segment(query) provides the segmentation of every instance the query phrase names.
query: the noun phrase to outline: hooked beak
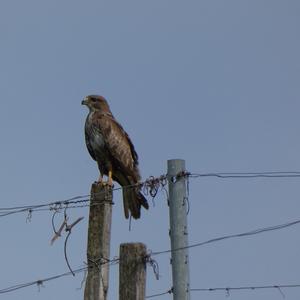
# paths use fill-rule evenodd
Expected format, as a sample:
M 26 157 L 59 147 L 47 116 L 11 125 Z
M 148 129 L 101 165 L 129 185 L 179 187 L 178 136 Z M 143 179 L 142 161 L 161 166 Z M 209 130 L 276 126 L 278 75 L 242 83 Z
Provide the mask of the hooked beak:
M 81 103 L 83 105 L 87 105 L 88 101 L 88 99 L 86 98 L 84 98 Z

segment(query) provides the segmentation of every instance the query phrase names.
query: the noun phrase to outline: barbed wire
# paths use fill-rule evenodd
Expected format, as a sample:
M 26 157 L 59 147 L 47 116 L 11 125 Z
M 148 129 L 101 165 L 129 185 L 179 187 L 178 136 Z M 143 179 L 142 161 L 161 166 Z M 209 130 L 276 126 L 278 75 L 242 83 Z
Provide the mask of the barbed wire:
M 292 177 L 299 178 L 300 176 L 300 172 L 296 171 L 267 171 L 263 172 L 227 172 L 205 173 L 187 173 L 188 176 L 192 178 L 207 177 L 228 178 L 294 178 Z
M 160 293 L 150 295 L 145 297 L 146 298 L 154 298 L 162 296 L 169 294 L 172 294 L 173 292 L 172 288 L 171 290 L 170 288 L 168 291 Z
M 71 270 L 71 271 L 52 276 L 37 280 L 19 284 L 14 285 L 6 288 L 0 289 L 0 294 L 3 294 L 15 291 L 21 289 L 36 285 L 39 289 L 46 282 L 59 279 L 63 277 L 77 274 L 82 272 L 86 272 L 91 268 L 86 265 L 73 270 Z M 116 257 L 110 260 L 106 259 L 105 261 L 101 261 L 98 265 L 106 265 L 104 264 L 114 265 L 119 263 L 119 259 L 120 258 Z
M 49 202 L 48 203 L 9 207 L 0 207 L 0 218 L 15 214 L 27 212 L 31 214 L 34 212 L 45 211 L 56 211 L 67 208 L 69 209 L 73 208 L 77 208 L 90 207 L 91 197 L 107 193 L 105 191 L 101 191 L 92 195 L 91 194 L 83 195 L 79 195 L 68 199 Z M 137 184 L 125 186 L 123 188 L 137 188 L 142 190 L 145 195 L 149 195 L 153 198 L 157 195 L 158 191 L 166 185 L 166 175 L 162 175 L 158 177 L 151 176 L 143 182 Z M 112 191 L 119 191 L 123 189 L 121 186 L 116 188 L 112 188 Z M 103 205 L 102 201 L 101 203 L 93 203 L 92 206 Z
M 86 195 L 81 195 L 59 201 L 54 201 L 42 204 L 30 205 L 11 207 L 4 207 L 0 208 L 0 217 L 4 217 L 10 215 L 25 212 L 29 212 L 26 220 L 30 220 L 33 211 L 50 211 L 57 212 L 64 209 L 87 207 L 91 206 L 90 200 L 91 194 Z M 279 172 L 275 171 L 271 172 L 245 172 L 197 173 L 182 172 L 168 180 L 175 182 L 182 177 L 189 178 L 218 177 L 216 178 L 287 178 L 300 177 L 300 172 Z M 172 250 L 167 250 L 152 252 L 151 256 L 163 254 L 190 248 L 198 247 L 228 239 L 245 237 L 267 232 L 278 230 L 293 226 L 299 224 L 300 220 L 293 221 L 273 226 L 260 228 L 241 233 L 226 235 L 190 245 L 186 247 L 179 248 Z M 162 190 L 166 191 L 165 187 L 168 179 L 167 175 L 162 175 L 158 177 L 152 176 L 143 182 L 138 184 L 126 186 L 126 188 L 138 188 L 142 190 L 144 194 L 149 195 L 153 198 L 157 195 L 158 191 Z M 36 285 L 40 288 L 46 282 L 82 272 L 86 272 L 89 268 L 87 266 L 72 270 L 70 267 L 70 272 L 67 272 L 43 279 L 15 285 L 0 290 L 0 294 L 7 293 L 31 286 Z M 299 288 L 300 284 L 281 284 L 279 285 L 245 286 L 235 287 L 197 288 L 191 289 L 192 292 L 217 291 L 225 291 L 228 293 L 233 290 L 243 290 L 266 289 L 276 288 L 280 291 L 281 288 Z M 146 298 L 152 298 L 161 296 L 172 293 L 172 288 L 167 291 L 162 293 L 147 296 Z M 111 261 L 103 262 L 108 264 L 118 263 L 118 258 Z M 121 187 L 111 189 L 117 191 L 123 189 Z M 155 270 L 156 265 L 150 264 Z M 102 203 L 95 203 L 94 205 L 102 205 Z M 98 193 L 105 193 L 106 191 Z
M 300 288 L 300 284 L 277 284 L 275 285 L 262 285 L 258 286 L 254 285 L 245 286 L 231 287 L 224 287 L 204 288 L 191 288 L 190 291 L 193 292 L 207 292 L 224 291 L 227 293 L 231 292 L 229 291 L 240 290 L 251 290 L 270 289 L 277 289 L 296 288 Z M 280 291 L 281 293 L 283 292 L 281 291 Z
M 10 215 L 25 212 L 29 212 L 31 213 L 35 211 L 53 211 L 63 209 L 68 206 L 68 208 L 82 207 L 82 203 L 86 203 L 90 201 L 90 199 L 86 199 L 87 195 L 83 195 L 85 196 L 77 196 L 66 200 L 51 202 L 43 204 L 31 205 L 12 207 L 8 207 L 0 208 L 0 217 L 4 217 Z M 77 205 L 75 204 L 80 204 L 81 202 L 81 205 Z M 75 200 L 75 199 L 79 199 L 80 200 Z M 88 205 L 83 205 L 86 206 L 90 206 Z
M 28 287 L 35 285 L 37 285 L 38 288 L 42 286 L 46 282 L 54 280 L 67 276 L 72 275 L 72 272 L 67 272 L 60 274 L 49 277 L 42 279 L 34 281 L 23 283 L 11 286 L 6 288 L 0 289 L 0 294 L 8 293 L 11 292 Z M 87 267 L 83 267 L 73 270 L 74 275 L 75 274 L 83 272 L 87 270 Z
M 238 238 L 250 236 L 259 234 L 267 232 L 279 230 L 300 224 L 300 219 L 297 220 L 277 225 L 266 227 L 260 228 L 245 232 L 234 234 L 230 234 L 214 238 L 201 242 L 189 245 L 189 246 L 179 248 L 171 250 L 171 249 L 166 250 L 162 251 L 152 252 L 151 254 L 152 256 L 169 253 L 171 252 L 183 250 L 185 249 L 198 247 L 217 242 L 228 239 Z
M 231 291 L 251 290 L 272 289 L 276 289 L 285 297 L 281 289 L 296 288 L 300 288 L 300 284 L 274 284 L 272 285 L 252 285 L 232 287 L 222 287 L 200 288 L 191 288 L 190 291 L 193 292 L 213 292 L 222 291 L 226 292 L 226 295 L 229 296 Z M 43 286 L 43 284 L 49 281 L 56 280 L 66 276 L 74 275 L 83 272 L 87 272 L 89 268 L 88 266 L 83 266 L 85 267 L 80 267 L 74 270 L 56 275 L 37 280 L 19 284 L 14 285 L 6 288 L 0 289 L 0 294 L 3 294 L 26 288 L 35 285 L 39 288 Z M 108 264 L 110 265 L 114 265 L 119 263 L 119 257 L 115 257 L 111 260 L 107 259 L 101 262 L 100 261 L 100 265 Z M 165 295 L 174 293 L 172 288 L 164 292 L 159 293 L 146 296 L 146 298 L 154 298 Z
M 278 290 L 283 298 L 285 298 L 285 296 L 282 290 L 283 289 L 296 288 L 300 288 L 300 284 L 276 284 L 274 285 L 251 285 L 247 286 L 227 287 L 223 287 L 203 288 L 192 288 L 191 287 L 190 292 L 214 292 L 221 291 L 225 292 L 227 297 L 230 296 L 230 292 L 233 291 L 250 291 L 266 289 L 274 289 Z M 168 290 L 167 291 L 147 296 L 145 297 L 148 298 L 155 298 L 161 296 L 174 293 L 172 288 Z
M 91 194 L 84 195 L 79 195 L 68 199 L 49 202 L 48 203 L 9 207 L 0 207 L 0 218 L 15 214 L 26 212 L 31 213 L 41 211 L 52 211 L 65 208 L 67 205 L 69 209 L 76 208 L 90 207 L 90 200 Z M 296 178 L 300 178 L 300 171 L 272 171 L 268 172 L 226 172 L 204 173 L 198 173 L 182 172 L 169 179 L 173 182 L 182 177 L 191 178 L 216 177 L 221 179 L 230 178 Z M 139 188 L 146 196 L 149 195 L 153 198 L 155 198 L 159 190 L 167 192 L 165 186 L 167 185 L 168 175 L 162 175 L 157 177 L 151 176 L 143 182 L 123 187 L 124 188 Z M 121 186 L 116 188 L 112 188 L 112 191 L 118 191 L 123 190 Z M 96 195 L 106 193 L 104 191 L 96 194 Z M 100 203 L 96 203 L 92 205 L 103 205 Z

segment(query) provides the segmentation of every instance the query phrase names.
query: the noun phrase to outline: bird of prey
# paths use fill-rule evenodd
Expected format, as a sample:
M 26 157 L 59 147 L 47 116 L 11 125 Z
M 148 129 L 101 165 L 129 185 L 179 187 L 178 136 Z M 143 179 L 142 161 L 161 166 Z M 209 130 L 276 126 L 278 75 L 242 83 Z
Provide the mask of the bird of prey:
M 85 124 L 85 139 L 87 148 L 92 158 L 97 162 L 100 173 L 98 182 L 103 184 L 103 175 L 108 176 L 107 184 L 112 185 L 112 180 L 116 181 L 122 186 L 125 218 L 128 218 L 130 213 L 133 218 L 138 219 L 141 215 L 140 211 L 142 206 L 147 209 L 149 208 L 147 201 L 140 191 L 138 184 L 141 178 L 138 167 L 138 156 L 128 135 L 112 114 L 105 98 L 98 95 L 89 95 L 84 98 L 81 105 L 87 105 L 89 112 Z

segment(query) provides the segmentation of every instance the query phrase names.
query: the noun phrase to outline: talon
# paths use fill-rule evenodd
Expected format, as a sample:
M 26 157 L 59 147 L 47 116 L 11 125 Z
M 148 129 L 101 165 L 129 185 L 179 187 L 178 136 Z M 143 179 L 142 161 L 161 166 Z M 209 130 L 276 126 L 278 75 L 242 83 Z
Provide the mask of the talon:
M 105 186 L 107 185 L 107 183 L 103 181 L 99 182 L 99 181 L 94 182 L 98 185 Z
M 103 177 L 101 173 L 97 181 L 98 183 L 102 183 L 103 181 Z
M 106 182 L 104 182 L 102 174 L 101 173 L 97 181 L 94 182 L 98 185 L 102 185 L 105 186 L 106 184 Z

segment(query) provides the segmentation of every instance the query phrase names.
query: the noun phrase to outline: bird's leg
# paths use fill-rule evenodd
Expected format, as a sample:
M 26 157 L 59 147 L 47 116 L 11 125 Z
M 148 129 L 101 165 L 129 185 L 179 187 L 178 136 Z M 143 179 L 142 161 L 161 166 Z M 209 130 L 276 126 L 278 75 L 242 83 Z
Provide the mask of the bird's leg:
M 103 174 L 100 170 L 100 174 L 98 180 L 96 181 L 98 185 L 99 184 L 104 185 L 105 184 L 103 180 Z
M 103 182 L 103 177 L 101 173 L 97 181 L 97 183 L 102 184 Z
M 112 187 L 113 185 L 112 174 L 112 170 L 109 170 L 108 175 L 108 179 L 107 184 Z

